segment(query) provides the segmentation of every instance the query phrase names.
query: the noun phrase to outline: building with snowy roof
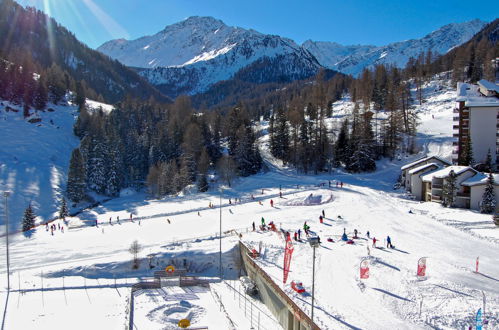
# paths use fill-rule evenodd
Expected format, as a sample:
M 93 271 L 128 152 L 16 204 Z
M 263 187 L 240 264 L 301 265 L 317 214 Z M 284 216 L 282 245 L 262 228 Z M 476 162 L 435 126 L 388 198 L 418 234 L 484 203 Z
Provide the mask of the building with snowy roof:
M 475 209 L 480 209 L 480 205 L 483 197 L 488 180 L 488 174 L 479 173 L 474 176 L 462 182 L 462 186 L 467 187 L 470 193 L 470 208 Z M 494 184 L 494 191 L 496 199 L 496 205 L 498 205 L 499 193 L 499 174 L 493 174 Z
M 449 166 L 442 169 L 434 171 L 424 175 L 421 177 L 423 185 L 422 196 L 424 201 L 429 201 L 441 203 L 443 198 L 443 189 L 448 180 L 450 172 L 454 171 L 456 178 L 457 193 L 456 194 L 455 207 L 470 208 L 470 188 L 461 184 L 461 183 L 477 174 L 477 171 L 468 166 Z
M 437 156 L 429 156 L 427 157 L 421 158 L 411 163 L 405 165 L 401 167 L 401 183 L 407 190 L 411 190 L 411 175 L 409 175 L 409 172 L 414 169 L 429 164 L 435 164 L 439 166 L 443 167 L 451 165 L 451 163 Z
M 468 142 L 470 138 L 474 161 L 477 163 L 485 163 L 489 150 L 490 152 L 494 169 L 499 162 L 499 85 L 485 80 L 480 80 L 477 85 L 458 82 L 457 89 L 455 115 L 453 119 L 453 164 L 461 164 Z
M 422 176 L 429 173 L 440 169 L 439 165 L 435 163 L 429 163 L 413 168 L 408 172 L 407 176 L 409 179 L 409 185 L 406 187 L 417 200 L 423 200 L 423 185 Z

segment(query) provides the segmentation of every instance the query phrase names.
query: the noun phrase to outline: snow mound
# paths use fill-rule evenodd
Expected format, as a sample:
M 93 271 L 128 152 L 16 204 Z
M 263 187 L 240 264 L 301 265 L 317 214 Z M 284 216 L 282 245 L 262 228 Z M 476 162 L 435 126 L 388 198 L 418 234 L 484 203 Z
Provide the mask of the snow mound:
M 312 192 L 311 194 L 304 198 L 300 198 L 292 199 L 281 204 L 291 206 L 311 206 L 324 204 L 332 202 L 334 198 L 332 194 L 328 195 L 324 195 L 320 194 L 315 196 Z
M 120 191 L 120 197 L 124 197 L 131 196 L 135 195 L 137 192 L 132 188 L 125 188 Z

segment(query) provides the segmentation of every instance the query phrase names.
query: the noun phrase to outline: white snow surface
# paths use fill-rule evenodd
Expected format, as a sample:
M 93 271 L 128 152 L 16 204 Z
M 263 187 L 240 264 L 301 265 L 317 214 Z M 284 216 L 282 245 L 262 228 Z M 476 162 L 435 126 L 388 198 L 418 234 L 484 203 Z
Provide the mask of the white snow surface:
M 8 200 L 9 208 L 10 231 L 19 230 L 24 209 L 31 203 L 34 208 L 39 222 L 57 217 L 58 208 L 65 189 L 70 158 L 72 150 L 79 146 L 79 140 L 73 133 L 73 127 L 78 115 L 77 107 L 69 102 L 60 105 L 48 104 L 46 111 L 39 111 L 31 110 L 31 116 L 24 120 L 22 106 L 16 105 L 0 100 L 0 191 L 8 190 L 12 193 Z M 105 114 L 111 112 L 114 106 L 90 100 L 86 100 L 87 106 L 92 111 L 103 110 Z M 0 206 L 0 213 L 4 214 L 4 202 Z M 2 216 L 1 230 L 3 233 L 5 222 Z M 41 120 L 30 124 L 31 119 Z M 16 111 L 7 111 L 8 107 Z
M 414 108 L 420 116 L 421 153 L 377 162 L 377 172 L 353 175 L 339 171 L 315 176 L 298 174 L 271 157 L 266 145 L 268 135 L 260 137 L 260 146 L 268 172 L 236 180 L 231 188 L 225 187 L 222 198 L 222 254 L 225 279 L 231 283 L 237 280 L 237 268 L 234 249 L 240 239 L 234 233 L 241 233 L 244 243 L 257 246 L 262 240 L 264 249 L 258 262 L 305 312 L 309 314 L 311 298 L 308 294 L 299 295 L 288 287 L 291 280 L 300 280 L 309 294 L 312 286 L 312 252 L 307 242 L 295 243 L 288 285 L 282 285 L 282 273 L 284 241 L 274 232 L 251 232 L 251 222 L 258 224 L 263 216 L 267 222 L 274 221 L 279 228 L 293 232 L 308 222 L 313 232 L 321 237 L 322 246 L 316 250 L 316 320 L 322 329 L 362 328 L 373 329 L 395 328 L 400 329 L 462 329 L 474 324 L 474 314 L 482 305 L 482 293 L 486 296 L 486 316 L 490 330 L 499 327 L 499 266 L 496 252 L 499 246 L 499 231 L 489 216 L 467 209 L 444 208 L 439 204 L 418 202 L 406 199 L 404 192 L 392 189 L 401 166 L 429 154 L 449 158 L 452 129 L 453 91 L 442 77 L 424 86 L 426 101 Z M 112 329 L 123 328 L 126 323 L 127 300 L 132 282 L 151 277 L 153 271 L 171 264 L 182 265 L 185 259 L 191 275 L 214 277 L 218 275 L 219 192 L 215 186 L 209 192 L 152 200 L 140 192 L 125 191 L 121 196 L 68 220 L 69 227 L 60 220 L 53 222 L 64 226 L 64 233 L 57 229 L 53 235 L 42 226 L 27 235 L 15 234 L 10 236 L 11 292 L 7 300 L 5 254 L 0 254 L 0 306 L 5 312 L 4 329 L 52 329 L 70 325 L 77 329 L 99 328 Z M 378 239 L 378 247 L 384 246 L 383 239 L 389 235 L 396 249 L 370 249 L 370 279 L 359 281 L 359 265 L 372 243 L 366 236 L 367 230 Z M 1 129 L 14 137 L 11 127 L 38 135 L 36 129 L 50 129 L 26 123 L 19 113 L 2 113 L 10 122 Z M 240 327 L 249 323 L 237 303 L 230 304 L 233 292 L 214 287 Z M 353 104 L 346 98 L 334 104 L 333 119 L 327 125 L 336 126 Z M 140 269 L 132 270 L 128 248 L 135 239 L 142 245 Z M 419 257 L 428 257 L 427 279 L 423 281 L 416 280 L 416 268 Z M 337 241 L 345 229 L 350 238 L 355 228 L 361 233 L 353 246 Z M 4 159 L 18 155 L 5 141 L 1 148 Z M 159 305 L 146 304 L 147 308 L 138 311 L 139 319 Z M 324 223 L 320 225 L 318 217 L 324 209 L 326 216 Z M 474 272 L 476 257 L 480 260 L 479 274 Z M 148 255 L 153 256 L 153 270 L 148 267 Z M 262 123 L 259 129 L 264 133 L 268 123 Z M 241 203 L 228 203 L 236 197 L 241 199 Z M 344 182 L 343 188 L 336 187 L 336 181 Z M 278 198 L 280 186 L 284 197 Z M 212 323 L 209 328 L 217 328 L 218 323 Z M 213 306 L 210 300 L 205 311 Z M 211 201 L 216 208 L 207 207 Z M 99 227 L 92 226 L 97 219 Z

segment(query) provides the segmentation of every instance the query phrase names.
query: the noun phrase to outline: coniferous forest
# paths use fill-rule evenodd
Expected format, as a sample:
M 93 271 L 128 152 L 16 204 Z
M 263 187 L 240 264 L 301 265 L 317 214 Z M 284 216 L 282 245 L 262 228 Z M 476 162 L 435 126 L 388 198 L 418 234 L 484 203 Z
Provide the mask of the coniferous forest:
M 67 197 L 74 202 L 85 200 L 87 189 L 103 195 L 116 196 L 123 187 L 146 187 L 152 196 L 161 196 L 177 193 L 194 182 L 201 192 L 209 188 L 209 175 L 214 172 L 229 185 L 236 176 L 247 176 L 260 172 L 264 166 L 258 149 L 256 125 L 263 119 L 268 122 L 270 150 L 273 156 L 302 173 L 318 174 L 341 167 L 350 172 L 375 171 L 377 159 L 416 151 L 414 138 L 417 130 L 417 117 L 411 105 L 422 102 L 422 86 L 436 74 L 443 74 L 453 81 L 476 81 L 483 78 L 493 80 L 497 74 L 498 40 L 498 19 L 490 23 L 469 41 L 444 55 L 436 56 L 430 50 L 415 58 L 411 58 L 404 69 L 383 65 L 367 68 L 356 78 L 329 70 L 320 70 L 314 77 L 302 80 L 250 83 L 240 77 L 251 73 L 240 73 L 232 79 L 218 83 L 202 94 L 177 97 L 173 102 L 144 80 L 134 71 L 85 46 L 68 31 L 41 12 L 31 8 L 24 8 L 9 0 L 0 3 L 0 34 L 10 36 L 0 47 L 0 98 L 23 106 L 25 118 L 35 111 L 44 111 L 49 101 L 55 104 L 67 101 L 67 93 L 71 91 L 71 100 L 81 109 L 73 131 L 81 140 L 80 147 L 74 150 L 71 157 L 67 189 Z M 343 118 L 340 127 L 332 127 L 330 119 L 336 116 L 333 103 L 348 97 L 354 104 L 352 112 Z M 109 113 L 86 109 L 85 98 L 115 104 L 115 109 Z M 47 42 L 47 22 L 54 26 L 58 47 L 54 50 Z

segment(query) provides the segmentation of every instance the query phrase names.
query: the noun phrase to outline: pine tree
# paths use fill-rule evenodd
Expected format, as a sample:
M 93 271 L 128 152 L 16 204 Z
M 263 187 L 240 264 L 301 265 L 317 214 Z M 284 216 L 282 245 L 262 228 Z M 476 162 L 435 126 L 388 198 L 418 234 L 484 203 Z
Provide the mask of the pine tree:
M 251 127 L 249 126 L 247 127 L 241 126 L 237 133 L 237 138 L 238 142 L 236 148 L 235 153 L 233 157 L 237 165 L 239 174 L 242 176 L 247 176 L 258 173 L 261 168 L 262 164 L 262 160 L 260 154 L 256 145 L 256 139 Z
M 85 196 L 86 178 L 86 174 L 85 165 L 80 151 L 77 147 L 72 153 L 69 168 L 67 187 L 67 195 L 70 200 L 77 203 L 81 201 Z
M 34 97 L 33 106 L 34 104 L 35 109 L 39 110 L 43 110 L 46 107 L 48 98 L 48 90 L 47 88 L 45 78 L 41 77 L 38 82 Z
M 199 192 L 205 192 L 208 190 L 209 186 L 207 178 L 205 174 L 202 174 L 199 178 L 197 187 Z
M 90 189 L 98 193 L 105 193 L 106 189 L 107 180 L 106 179 L 107 166 L 106 159 L 106 149 L 102 140 L 102 137 L 98 136 L 94 136 L 91 141 L 91 145 L 88 157 L 87 164 L 87 182 L 89 189 Z
M 59 211 L 59 218 L 65 220 L 66 217 L 70 215 L 69 214 L 67 206 L 66 200 L 63 196 L 61 203 L 61 205 Z
M 492 174 L 493 173 L 489 173 L 484 193 L 482 197 L 482 200 L 480 204 L 480 209 L 481 213 L 491 213 L 495 210 L 496 204 L 496 198 L 494 190 L 494 183 L 495 185 L 494 178 Z
M 339 167 L 342 163 L 346 163 L 349 152 L 348 151 L 349 142 L 348 131 L 348 119 L 345 119 L 342 124 L 338 138 L 335 144 L 335 159 L 334 163 L 335 167 Z
M 36 216 L 32 208 L 31 204 L 31 202 L 25 210 L 24 215 L 22 221 L 22 231 L 25 232 L 31 229 L 35 226 L 35 222 Z
M 442 202 L 445 207 L 453 207 L 455 202 L 456 195 L 457 189 L 457 185 L 456 180 L 457 176 L 453 170 L 451 170 L 448 175 L 444 180 L 442 196 Z
M 489 149 L 487 154 L 484 166 L 484 172 L 492 172 L 492 158 L 490 149 Z
M 458 162 L 459 165 L 468 166 L 473 166 L 474 162 L 473 156 L 472 143 L 470 136 L 468 135 Z
M 123 171 L 122 166 L 122 159 L 120 151 L 116 144 L 112 144 L 111 150 L 109 154 L 109 165 L 107 169 L 105 191 L 106 195 L 114 197 L 117 196 L 120 190 L 122 182 L 122 175 Z

